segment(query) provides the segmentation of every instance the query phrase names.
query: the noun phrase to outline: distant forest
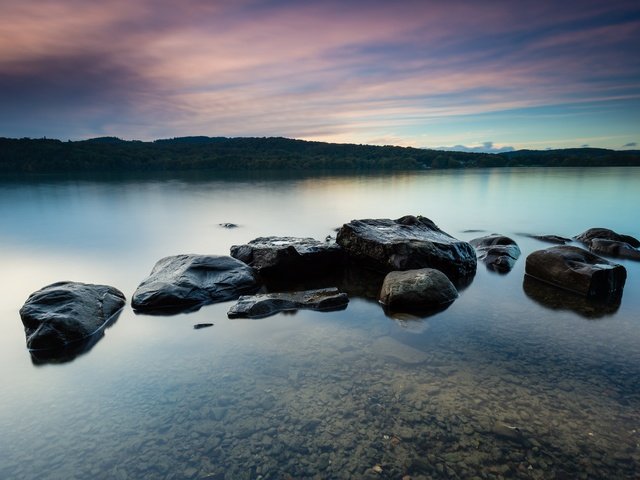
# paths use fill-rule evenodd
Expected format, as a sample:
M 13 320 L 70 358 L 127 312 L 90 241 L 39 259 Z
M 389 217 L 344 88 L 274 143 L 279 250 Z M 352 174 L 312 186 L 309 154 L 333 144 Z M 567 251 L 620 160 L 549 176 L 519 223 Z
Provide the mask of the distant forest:
M 555 167 L 592 166 L 640 166 L 640 151 L 619 151 L 591 148 L 566 149 L 541 151 L 523 150 L 494 154 L 443 151 L 405 147 L 323 143 L 279 138 L 185 137 L 148 142 L 123 140 L 113 137 L 104 137 L 81 141 L 64 141 L 49 139 L 20 139 L 0 138 L 0 173 L 139 172 L 186 171 L 207 169 L 232 171 L 245 170 L 395 170 L 440 169 L 532 166 Z

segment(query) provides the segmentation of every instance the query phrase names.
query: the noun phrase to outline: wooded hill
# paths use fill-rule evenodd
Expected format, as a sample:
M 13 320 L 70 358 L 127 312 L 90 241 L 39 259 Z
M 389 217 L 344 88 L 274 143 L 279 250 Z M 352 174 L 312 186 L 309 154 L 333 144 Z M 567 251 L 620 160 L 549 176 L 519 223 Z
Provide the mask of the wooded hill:
M 640 150 L 623 151 L 589 148 L 538 151 L 524 150 L 495 154 L 442 151 L 407 147 L 325 143 L 289 139 L 277 137 L 265 138 L 187 137 L 146 142 L 121 140 L 114 137 L 103 137 L 88 140 L 63 142 L 51 139 L 20 139 L 0 138 L 0 173 L 124 172 L 214 170 L 379 170 L 398 170 L 538 166 L 554 167 L 561 166 L 640 166 Z

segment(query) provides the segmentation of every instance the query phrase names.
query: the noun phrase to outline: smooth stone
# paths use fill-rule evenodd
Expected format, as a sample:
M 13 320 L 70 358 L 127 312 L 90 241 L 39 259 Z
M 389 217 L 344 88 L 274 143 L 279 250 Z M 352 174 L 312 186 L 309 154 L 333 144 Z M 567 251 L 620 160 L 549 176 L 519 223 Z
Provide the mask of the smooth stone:
M 132 298 L 132 307 L 139 312 L 162 314 L 170 314 L 196 310 L 204 305 L 224 301 L 236 299 L 242 294 L 254 292 L 259 287 L 254 271 L 244 263 L 227 256 L 201 255 L 177 255 L 163 258 L 156 263 L 149 277 L 140 284 Z
M 337 243 L 345 249 L 350 259 L 365 266 L 385 272 L 397 270 L 407 270 L 425 268 L 435 268 L 446 274 L 451 280 L 456 281 L 469 278 L 475 274 L 477 263 L 475 251 L 469 243 L 458 240 L 440 229 L 432 221 L 425 217 L 408 215 L 396 220 L 384 219 L 374 219 L 354 220 L 342 226 L 337 235 Z
M 510 426 L 503 423 L 497 422 L 492 428 L 491 433 L 500 438 L 506 440 L 521 444 L 525 442 L 525 438 L 520 428 L 514 426 Z
M 521 253 L 520 249 L 514 240 L 508 237 L 498 234 L 492 234 L 490 235 L 472 239 L 469 243 L 476 248 L 478 254 L 478 258 L 484 262 L 488 269 L 502 273 L 510 272 Z
M 349 300 L 347 294 L 339 292 L 337 288 L 327 288 L 300 292 L 271 293 L 239 297 L 238 301 L 228 312 L 228 318 L 264 318 L 283 311 L 289 311 L 303 309 L 322 311 L 331 311 L 345 309 Z
M 92 336 L 104 326 L 122 309 L 126 302 L 124 294 L 111 286 L 87 284 L 75 282 L 59 282 L 47 286 L 31 294 L 20 310 L 20 314 L 25 331 L 27 345 L 28 349 L 61 349 Z
M 430 268 L 424 268 L 415 270 L 393 271 L 387 274 L 383 282 L 380 294 L 379 301 L 391 310 L 398 311 L 428 310 L 437 309 L 450 304 L 459 296 L 455 287 L 444 273 L 438 270 Z
M 196 324 L 192 327 L 195 329 L 201 329 L 210 327 L 215 325 L 212 323 L 198 323 L 200 324 Z
M 326 241 L 319 241 L 312 238 L 284 237 L 271 236 L 257 238 L 244 245 L 235 245 L 230 248 L 231 256 L 251 266 L 264 276 L 282 276 L 307 277 L 314 276 L 337 270 L 345 264 L 346 256 L 342 248 L 334 242 Z
M 240 227 L 236 224 L 232 223 L 220 223 L 219 226 L 224 228 L 231 229 L 237 228 Z
M 521 233 L 519 235 L 525 236 L 531 238 L 541 241 L 556 244 L 563 245 L 567 243 L 572 241 L 572 239 L 556 235 L 541 235 Z
M 612 230 L 604 228 L 591 228 L 580 234 L 575 237 L 576 240 L 582 243 L 594 253 L 609 256 L 635 260 L 640 260 L 640 241 L 632 236 L 620 234 Z
M 575 237 L 576 240 L 583 243 L 588 246 L 593 239 L 601 239 L 610 240 L 618 242 L 623 242 L 628 244 L 633 248 L 640 248 L 640 240 L 639 240 L 632 236 L 619 234 L 612 230 L 598 227 L 599 228 L 591 228 L 580 234 Z
M 527 257 L 525 270 L 527 274 L 540 280 L 561 288 L 577 293 L 586 297 L 592 297 L 605 300 L 621 295 L 627 276 L 626 269 L 622 266 L 611 262 L 579 247 L 569 246 L 556 246 L 533 252 Z

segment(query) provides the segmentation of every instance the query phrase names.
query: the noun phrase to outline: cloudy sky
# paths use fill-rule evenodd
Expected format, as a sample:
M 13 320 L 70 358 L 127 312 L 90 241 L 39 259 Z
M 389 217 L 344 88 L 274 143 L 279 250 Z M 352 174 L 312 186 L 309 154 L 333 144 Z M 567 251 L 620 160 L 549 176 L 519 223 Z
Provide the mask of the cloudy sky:
M 579 147 L 636 148 L 640 138 L 640 5 L 637 0 L 609 1 L 568 0 L 562 1 L 350 0 L 181 0 L 102 0 L 0 0 L 0 136 L 75 139 L 107 135 L 143 140 L 189 135 L 230 136 L 278 136 L 325 141 L 480 149 Z

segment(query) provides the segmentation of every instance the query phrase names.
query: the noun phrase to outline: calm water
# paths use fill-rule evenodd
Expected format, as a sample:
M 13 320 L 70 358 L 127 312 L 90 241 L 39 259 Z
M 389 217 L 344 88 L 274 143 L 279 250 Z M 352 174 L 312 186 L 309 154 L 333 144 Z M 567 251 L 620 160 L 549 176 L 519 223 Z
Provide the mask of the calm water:
M 574 235 L 597 225 L 639 237 L 640 169 L 518 169 L 361 176 L 275 179 L 262 177 L 92 181 L 44 179 L 0 182 L 0 262 L 3 267 L 0 306 L 0 479 L 83 479 L 168 478 L 175 479 L 414 478 L 637 478 L 640 473 L 640 262 L 622 261 L 629 274 L 621 306 L 608 310 L 523 287 L 524 258 L 532 251 L 549 246 L 519 233 Z M 370 298 L 354 297 L 346 311 L 328 313 L 302 312 L 255 320 L 227 320 L 228 303 L 208 306 L 193 314 L 162 317 L 135 315 L 128 306 L 91 350 L 67 363 L 35 365 L 27 349 L 18 310 L 31 292 L 59 280 L 112 284 L 129 297 L 160 257 L 181 253 L 228 254 L 229 247 L 265 235 L 325 237 L 353 218 L 396 218 L 406 214 L 424 214 L 452 235 L 468 240 L 481 234 L 464 231 L 474 229 L 511 235 L 524 252 L 512 273 L 502 276 L 487 272 L 481 263 L 474 281 L 448 310 L 426 319 L 392 319 Z M 215 323 L 212 328 L 193 330 L 194 323 Z M 509 439 L 510 427 L 518 427 L 522 435 Z M 238 229 L 220 228 L 222 222 L 238 223 Z

